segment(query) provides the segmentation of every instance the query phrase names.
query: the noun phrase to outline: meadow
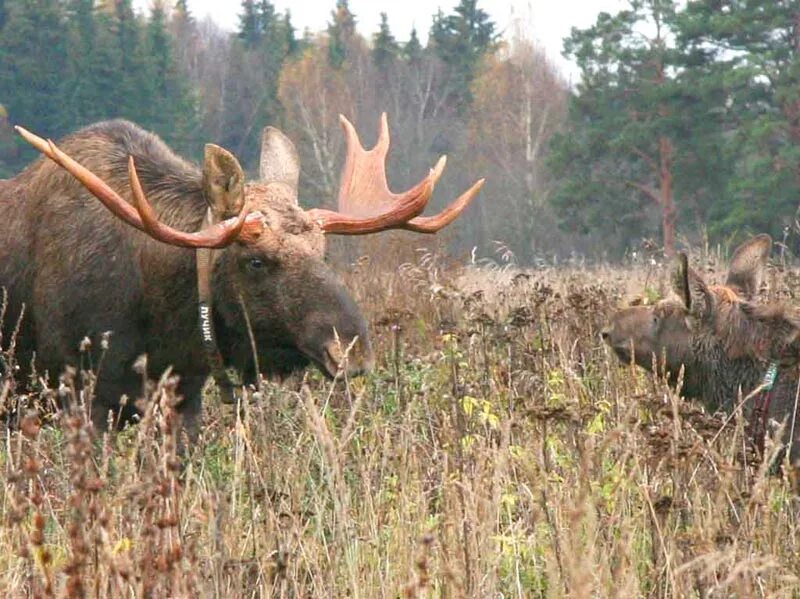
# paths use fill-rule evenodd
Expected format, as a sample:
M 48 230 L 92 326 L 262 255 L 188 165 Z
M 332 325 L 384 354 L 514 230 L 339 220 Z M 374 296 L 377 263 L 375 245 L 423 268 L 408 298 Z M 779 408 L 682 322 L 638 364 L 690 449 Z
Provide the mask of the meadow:
M 345 277 L 370 319 L 378 363 L 372 374 L 335 383 L 312 371 L 249 389 L 239 409 L 218 403 L 210 390 L 201 439 L 179 458 L 173 374 L 165 373 L 151 395 L 142 422 L 116 435 L 97 435 L 81 415 L 91 397 L 93 371 L 65 372 L 57 389 L 36 380 L 16 387 L 9 377 L 0 383 L 4 417 L 14 426 L 3 432 L 0 547 L 0 594 L 6 597 L 259 597 L 299 598 L 774 597 L 800 597 L 800 513 L 789 476 L 768 465 L 775 446 L 767 442 L 766 459 L 755 454 L 738 415 L 710 414 L 677 396 L 663 381 L 616 360 L 598 335 L 610 312 L 635 297 L 651 299 L 667 292 L 667 266 L 646 263 L 615 267 L 569 265 L 522 270 L 502 260 L 455 269 L 430 252 L 421 252 L 399 268 L 380 271 L 365 259 L 354 263 Z M 771 297 L 791 299 L 800 291 L 798 270 L 773 267 L 767 280 Z M 706 273 L 724 272 L 717 254 L 697 255 Z M 3 363 L 13 365 L 13 339 L 2 340 Z M 49 416 L 42 408 L 60 402 L 72 409 Z

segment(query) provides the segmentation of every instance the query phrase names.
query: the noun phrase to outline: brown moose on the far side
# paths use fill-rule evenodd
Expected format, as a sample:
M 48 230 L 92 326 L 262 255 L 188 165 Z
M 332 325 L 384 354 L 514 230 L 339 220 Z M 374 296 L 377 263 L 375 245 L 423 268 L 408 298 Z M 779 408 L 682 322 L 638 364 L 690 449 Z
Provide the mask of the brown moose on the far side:
M 231 401 L 233 383 L 226 379 L 229 366 L 240 368 L 251 381 L 257 368 L 264 373 L 287 373 L 312 363 L 332 377 L 341 369 L 355 375 L 369 368 L 373 360 L 365 320 L 350 293 L 323 260 L 327 234 L 367 234 L 395 228 L 432 234 L 454 221 L 480 189 L 480 180 L 438 216 L 420 217 L 444 168 L 444 158 L 413 188 L 399 195 L 389 191 L 384 167 L 390 138 L 385 114 L 376 147 L 366 152 L 351 124 L 342 117 L 347 149 L 336 211 L 301 208 L 298 202 L 299 161 L 294 145 L 281 131 L 268 127 L 263 132 L 259 180 L 247 183 L 237 158 L 222 148 L 209 143 L 201 168 L 174 154 L 159 138 L 129 122 L 118 120 L 91 125 L 55 144 L 17 127 L 19 133 L 48 158 L 40 158 L 15 178 L 0 182 L 0 284 L 9 298 L 1 338 L 7 340 L 25 306 L 16 351 L 21 365 L 27 365 L 34 351 L 36 368 L 57 377 L 66 364 L 79 365 L 81 340 L 87 336 L 97 343 L 105 330 L 113 333 L 99 373 L 93 420 L 104 427 L 109 410 L 120 411 L 120 396 L 141 397 L 142 379 L 132 366 L 146 353 L 148 375 L 157 377 L 170 366 L 180 377 L 178 392 L 184 398 L 178 407 L 190 432 L 196 431 L 203 383 L 211 373 L 217 380 L 224 399 Z M 135 415 L 132 400 L 122 408 L 122 420 Z
M 621 361 L 635 364 L 651 371 L 654 366 L 674 384 L 682 367 L 684 371 L 682 395 L 702 401 L 707 409 L 731 411 L 741 399 L 752 395 L 744 406 L 753 430 L 762 430 L 768 419 L 786 424 L 783 443 L 791 443 L 790 462 L 796 466 L 800 460 L 800 424 L 795 422 L 800 359 L 800 312 L 785 303 L 757 304 L 756 298 L 773 242 L 768 235 L 759 235 L 742 244 L 733 254 L 725 285 L 710 285 L 696 272 L 690 268 L 685 253 L 680 255 L 671 281 L 678 298 L 662 300 L 652 305 L 627 307 L 613 315 L 602 336 Z

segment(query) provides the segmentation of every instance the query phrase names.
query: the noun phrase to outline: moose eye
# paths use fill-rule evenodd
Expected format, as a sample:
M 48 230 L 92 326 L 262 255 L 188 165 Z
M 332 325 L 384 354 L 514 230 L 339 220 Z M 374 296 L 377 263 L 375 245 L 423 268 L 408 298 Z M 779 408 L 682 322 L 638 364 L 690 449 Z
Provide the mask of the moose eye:
M 260 258 L 251 258 L 248 262 L 248 267 L 253 270 L 259 270 L 265 267 L 266 265 L 265 261 Z

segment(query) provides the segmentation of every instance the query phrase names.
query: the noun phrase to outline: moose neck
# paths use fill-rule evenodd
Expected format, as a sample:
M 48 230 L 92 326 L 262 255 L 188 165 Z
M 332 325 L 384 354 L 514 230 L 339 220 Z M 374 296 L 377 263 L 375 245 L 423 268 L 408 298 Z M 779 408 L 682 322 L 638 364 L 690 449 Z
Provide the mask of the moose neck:
M 693 353 L 695 360 L 691 367 L 687 364 L 684 391 L 685 396 L 699 399 L 709 411 L 723 410 L 729 412 L 735 408 L 739 400 L 741 390 L 743 398 L 760 384 L 768 364 L 747 355 L 731 358 L 725 347 L 711 338 L 702 337 L 695 341 Z

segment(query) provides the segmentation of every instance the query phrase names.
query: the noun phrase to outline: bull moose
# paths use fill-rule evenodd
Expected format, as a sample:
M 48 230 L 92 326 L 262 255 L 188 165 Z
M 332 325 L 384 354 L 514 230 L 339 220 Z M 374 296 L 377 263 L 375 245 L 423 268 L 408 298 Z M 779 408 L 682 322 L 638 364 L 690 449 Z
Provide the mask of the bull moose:
M 80 340 L 112 331 L 111 346 L 102 363 L 92 417 L 97 427 L 104 426 L 110 409 L 126 421 L 136 413 L 131 401 L 121 406 L 120 397 L 141 395 L 142 380 L 131 367 L 145 353 L 149 373 L 159 373 L 171 366 L 180 376 L 178 392 L 184 398 L 178 408 L 189 431 L 196 430 L 201 406 L 201 390 L 210 373 L 217 379 L 224 399 L 231 399 L 231 383 L 225 379 L 227 365 L 244 366 L 247 379 L 255 374 L 253 347 L 263 373 L 288 373 L 312 363 L 332 377 L 341 368 L 353 375 L 368 370 L 373 360 L 365 320 L 351 295 L 324 261 L 326 234 L 362 235 L 397 228 L 432 234 L 454 221 L 480 190 L 481 179 L 437 216 L 420 217 L 445 166 L 444 156 L 416 186 L 401 194 L 389 191 L 384 164 L 389 147 L 388 123 L 384 113 L 376 147 L 365 151 L 353 126 L 341 116 L 347 147 L 336 211 L 301 208 L 298 203 L 299 159 L 293 143 L 278 129 L 267 127 L 262 134 L 259 180 L 246 183 L 242 167 L 231 153 L 211 143 L 205 146 L 202 169 L 175 154 L 160 138 L 123 119 L 101 122 L 64 138 L 58 145 L 18 127 L 18 132 L 44 155 L 13 179 L 0 181 L 0 286 L 7 292 L 6 337 L 24 309 L 16 350 L 21 356 L 35 355 L 37 368 L 58 374 L 65 364 L 78 365 Z
M 750 419 L 751 430 L 762 432 L 769 419 L 786 424 L 784 441 L 791 443 L 790 461 L 795 466 L 800 460 L 800 423 L 796 423 L 798 381 L 800 377 L 800 312 L 785 303 L 758 304 L 756 300 L 773 242 L 768 235 L 758 235 L 737 248 L 732 258 L 724 285 L 709 285 L 698 272 L 690 268 L 685 254 L 681 253 L 671 281 L 678 299 L 664 299 L 652 305 L 631 306 L 615 313 L 601 335 L 620 359 L 652 371 L 654 367 L 674 384 L 683 369 L 682 395 L 700 400 L 708 409 L 732 411 L 740 397 L 748 399 L 745 410 Z

